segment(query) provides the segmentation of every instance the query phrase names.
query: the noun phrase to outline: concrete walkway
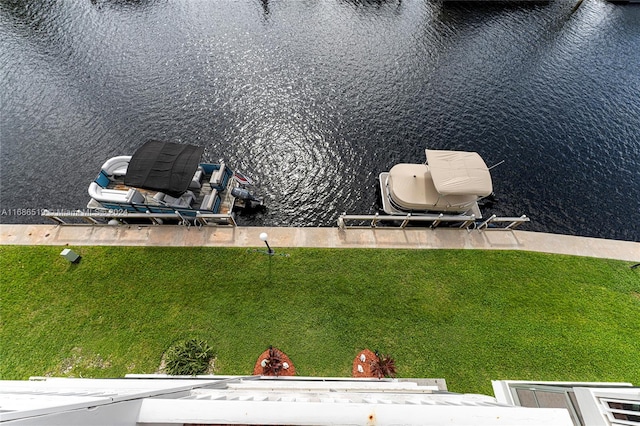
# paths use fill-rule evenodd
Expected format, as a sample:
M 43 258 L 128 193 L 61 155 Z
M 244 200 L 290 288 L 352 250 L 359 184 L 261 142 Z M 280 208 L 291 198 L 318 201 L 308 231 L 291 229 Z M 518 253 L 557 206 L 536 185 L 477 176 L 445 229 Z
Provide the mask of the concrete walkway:
M 0 245 L 41 245 L 70 246 L 95 245 L 126 246 L 213 246 L 236 247 L 265 247 L 258 235 L 263 232 L 268 233 L 268 241 L 272 248 L 295 247 L 350 248 L 450 249 L 481 249 L 520 250 L 616 259 L 640 263 L 640 243 L 534 232 L 491 229 L 480 231 L 476 230 L 470 231 L 444 228 L 428 229 L 367 228 L 342 230 L 338 228 L 250 227 L 205 227 L 201 228 L 163 225 L 159 226 L 145 226 L 129 225 L 113 226 L 73 225 L 0 225 Z

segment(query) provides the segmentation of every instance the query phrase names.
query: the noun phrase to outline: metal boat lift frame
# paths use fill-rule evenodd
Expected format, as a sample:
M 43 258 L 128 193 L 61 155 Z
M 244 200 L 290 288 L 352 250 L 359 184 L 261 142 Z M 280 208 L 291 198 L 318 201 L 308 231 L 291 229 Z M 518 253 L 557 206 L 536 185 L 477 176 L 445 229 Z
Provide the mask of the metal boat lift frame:
M 444 222 L 447 223 L 462 223 L 457 227 L 469 231 L 474 229 L 481 230 L 488 228 L 492 224 L 502 224 L 507 223 L 507 226 L 493 226 L 499 229 L 511 230 L 530 220 L 525 214 L 519 217 L 499 217 L 495 214 L 478 224 L 475 215 L 454 215 L 434 214 L 413 215 L 409 213 L 406 215 L 382 215 L 377 213 L 374 215 L 349 215 L 343 212 L 337 220 L 339 229 L 356 228 L 374 228 L 382 226 L 387 227 L 404 229 L 410 224 L 424 225 L 434 229 Z M 400 225 L 388 225 L 388 223 L 395 223 L 400 222 Z M 355 225 L 350 225 L 351 221 L 360 223 Z M 368 225 L 362 225 L 363 222 L 368 222 Z M 384 226 L 380 222 L 385 222 Z

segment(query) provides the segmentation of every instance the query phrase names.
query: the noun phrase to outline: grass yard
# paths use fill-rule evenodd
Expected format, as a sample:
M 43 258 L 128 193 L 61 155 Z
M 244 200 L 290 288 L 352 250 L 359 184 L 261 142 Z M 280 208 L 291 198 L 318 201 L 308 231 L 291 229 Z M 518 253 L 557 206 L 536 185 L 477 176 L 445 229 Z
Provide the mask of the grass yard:
M 353 358 L 364 347 L 394 356 L 400 377 L 444 377 L 451 391 L 492 394 L 490 379 L 518 379 L 640 382 L 640 269 L 631 270 L 629 262 L 510 251 L 325 249 L 277 249 L 291 256 L 268 256 L 236 248 L 73 247 L 82 257 L 80 264 L 70 264 L 59 255 L 62 247 L 32 247 L 0 246 L 1 287 L 0 379 L 23 379 L 36 375 L 99 377 L 120 377 L 127 373 L 153 373 L 158 368 L 163 352 L 175 342 L 192 336 L 205 339 L 217 354 L 217 374 L 251 375 L 255 359 L 271 344 L 289 354 L 301 376 L 349 376 Z

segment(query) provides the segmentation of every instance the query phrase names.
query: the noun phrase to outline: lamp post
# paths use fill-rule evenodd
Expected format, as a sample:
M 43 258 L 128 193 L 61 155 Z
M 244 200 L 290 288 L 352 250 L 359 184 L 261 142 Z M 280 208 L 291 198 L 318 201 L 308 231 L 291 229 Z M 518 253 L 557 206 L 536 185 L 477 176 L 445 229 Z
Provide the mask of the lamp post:
M 270 255 L 274 254 L 274 252 L 269 245 L 267 240 L 268 238 L 268 237 L 267 233 L 263 232 L 264 233 L 261 233 L 259 237 L 261 241 L 265 242 L 265 243 L 267 247 L 268 251 L 267 253 Z

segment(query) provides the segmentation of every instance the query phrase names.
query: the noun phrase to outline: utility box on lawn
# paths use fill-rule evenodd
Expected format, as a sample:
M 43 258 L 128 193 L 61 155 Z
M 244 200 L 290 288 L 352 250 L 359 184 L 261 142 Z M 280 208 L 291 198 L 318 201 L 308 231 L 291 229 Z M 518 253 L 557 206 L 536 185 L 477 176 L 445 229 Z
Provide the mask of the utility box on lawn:
M 72 263 L 78 263 L 80 260 L 80 255 L 69 249 L 65 249 L 59 254 L 62 256 Z

